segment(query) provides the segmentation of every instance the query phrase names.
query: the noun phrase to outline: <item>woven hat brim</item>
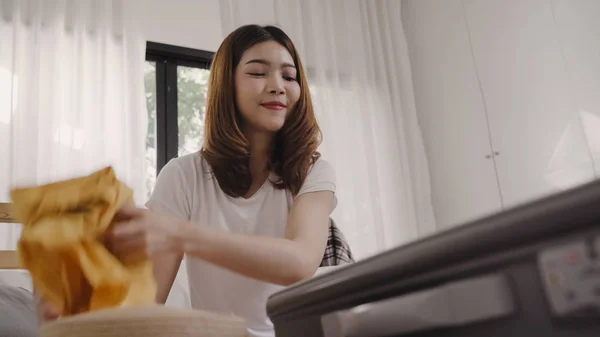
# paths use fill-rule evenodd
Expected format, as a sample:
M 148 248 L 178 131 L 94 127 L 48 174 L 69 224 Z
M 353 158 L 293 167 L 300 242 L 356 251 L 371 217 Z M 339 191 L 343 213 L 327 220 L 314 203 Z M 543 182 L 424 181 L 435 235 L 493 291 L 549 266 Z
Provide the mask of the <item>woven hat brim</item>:
M 140 306 L 101 310 L 60 319 L 54 322 L 45 325 L 40 328 L 40 337 L 168 337 L 174 336 L 183 337 L 247 337 L 247 331 L 243 320 L 237 317 L 197 310 L 176 308 L 156 305 L 154 306 Z

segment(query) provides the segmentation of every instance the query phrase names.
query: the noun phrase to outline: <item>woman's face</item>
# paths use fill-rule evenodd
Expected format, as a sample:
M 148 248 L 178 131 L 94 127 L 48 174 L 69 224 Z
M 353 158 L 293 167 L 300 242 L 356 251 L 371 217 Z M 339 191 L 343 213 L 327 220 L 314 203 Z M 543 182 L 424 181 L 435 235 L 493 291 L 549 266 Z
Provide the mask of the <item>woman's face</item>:
M 268 41 L 257 44 L 245 51 L 235 71 L 236 104 L 244 122 L 243 131 L 266 132 L 273 133 L 279 131 L 284 124 L 286 117 L 298 101 L 300 94 L 300 87 L 296 79 L 297 71 L 292 57 L 285 47 L 274 41 Z

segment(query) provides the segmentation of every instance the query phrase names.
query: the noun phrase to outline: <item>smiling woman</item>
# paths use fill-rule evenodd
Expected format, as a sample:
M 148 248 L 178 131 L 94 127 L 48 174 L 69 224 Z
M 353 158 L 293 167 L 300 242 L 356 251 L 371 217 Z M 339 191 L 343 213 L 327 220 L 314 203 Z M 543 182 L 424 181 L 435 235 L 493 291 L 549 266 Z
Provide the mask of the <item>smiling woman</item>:
M 158 301 L 166 301 L 184 254 L 189 280 L 192 307 L 231 314 L 245 318 L 250 336 L 274 336 L 274 330 L 265 312 L 267 298 L 282 287 L 312 277 L 323 262 L 331 257 L 331 250 L 325 251 L 329 233 L 330 215 L 337 203 L 335 177 L 332 167 L 316 150 L 320 140 L 320 131 L 315 118 L 305 74 L 295 48 L 285 33 L 276 27 L 242 26 L 226 38 L 213 58 L 208 83 L 204 143 L 201 150 L 169 161 L 160 172 L 146 209 L 125 208 L 119 213 L 124 221 L 116 223 L 107 236 L 115 255 L 126 262 L 148 257 L 153 259 L 158 288 Z

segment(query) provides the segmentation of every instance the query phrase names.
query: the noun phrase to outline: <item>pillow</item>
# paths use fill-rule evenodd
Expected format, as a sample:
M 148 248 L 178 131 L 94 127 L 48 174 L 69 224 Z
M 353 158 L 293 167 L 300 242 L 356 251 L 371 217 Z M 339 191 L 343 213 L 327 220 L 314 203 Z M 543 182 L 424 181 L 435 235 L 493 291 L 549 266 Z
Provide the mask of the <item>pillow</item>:
M 31 277 L 28 271 L 20 269 L 14 269 L 12 270 L 0 270 L 0 285 L 10 286 L 25 289 L 31 292 L 33 291 L 33 287 Z
M 4 285 L 0 285 L 0 336 L 19 337 L 37 337 L 37 318 L 35 304 L 33 298 L 33 294 L 27 290 L 23 288 Z
M 326 266 L 322 267 L 319 267 L 314 275 L 314 277 L 322 275 L 335 270 L 344 267 L 342 266 Z

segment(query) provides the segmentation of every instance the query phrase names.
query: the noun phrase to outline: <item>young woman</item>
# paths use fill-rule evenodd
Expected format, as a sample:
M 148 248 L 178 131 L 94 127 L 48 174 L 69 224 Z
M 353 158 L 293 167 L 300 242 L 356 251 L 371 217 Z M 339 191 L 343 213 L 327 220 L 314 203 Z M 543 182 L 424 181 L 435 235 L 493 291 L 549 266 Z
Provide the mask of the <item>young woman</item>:
M 285 286 L 310 277 L 316 272 L 323 256 L 328 234 L 329 217 L 336 204 L 334 171 L 316 150 L 320 140 L 320 131 L 315 118 L 305 74 L 296 49 L 287 35 L 277 27 L 250 25 L 237 29 L 224 40 L 212 62 L 207 101 L 204 144 L 200 152 L 171 160 L 161 171 L 146 209 L 123 208 L 120 215 L 128 220 L 115 224 L 108 236 L 115 254 L 123 260 L 153 258 L 158 287 L 158 301 L 165 303 L 184 254 L 186 259 L 193 308 L 237 315 L 245 319 L 251 336 L 274 336 L 273 327 L 266 314 L 266 301 L 271 294 Z

